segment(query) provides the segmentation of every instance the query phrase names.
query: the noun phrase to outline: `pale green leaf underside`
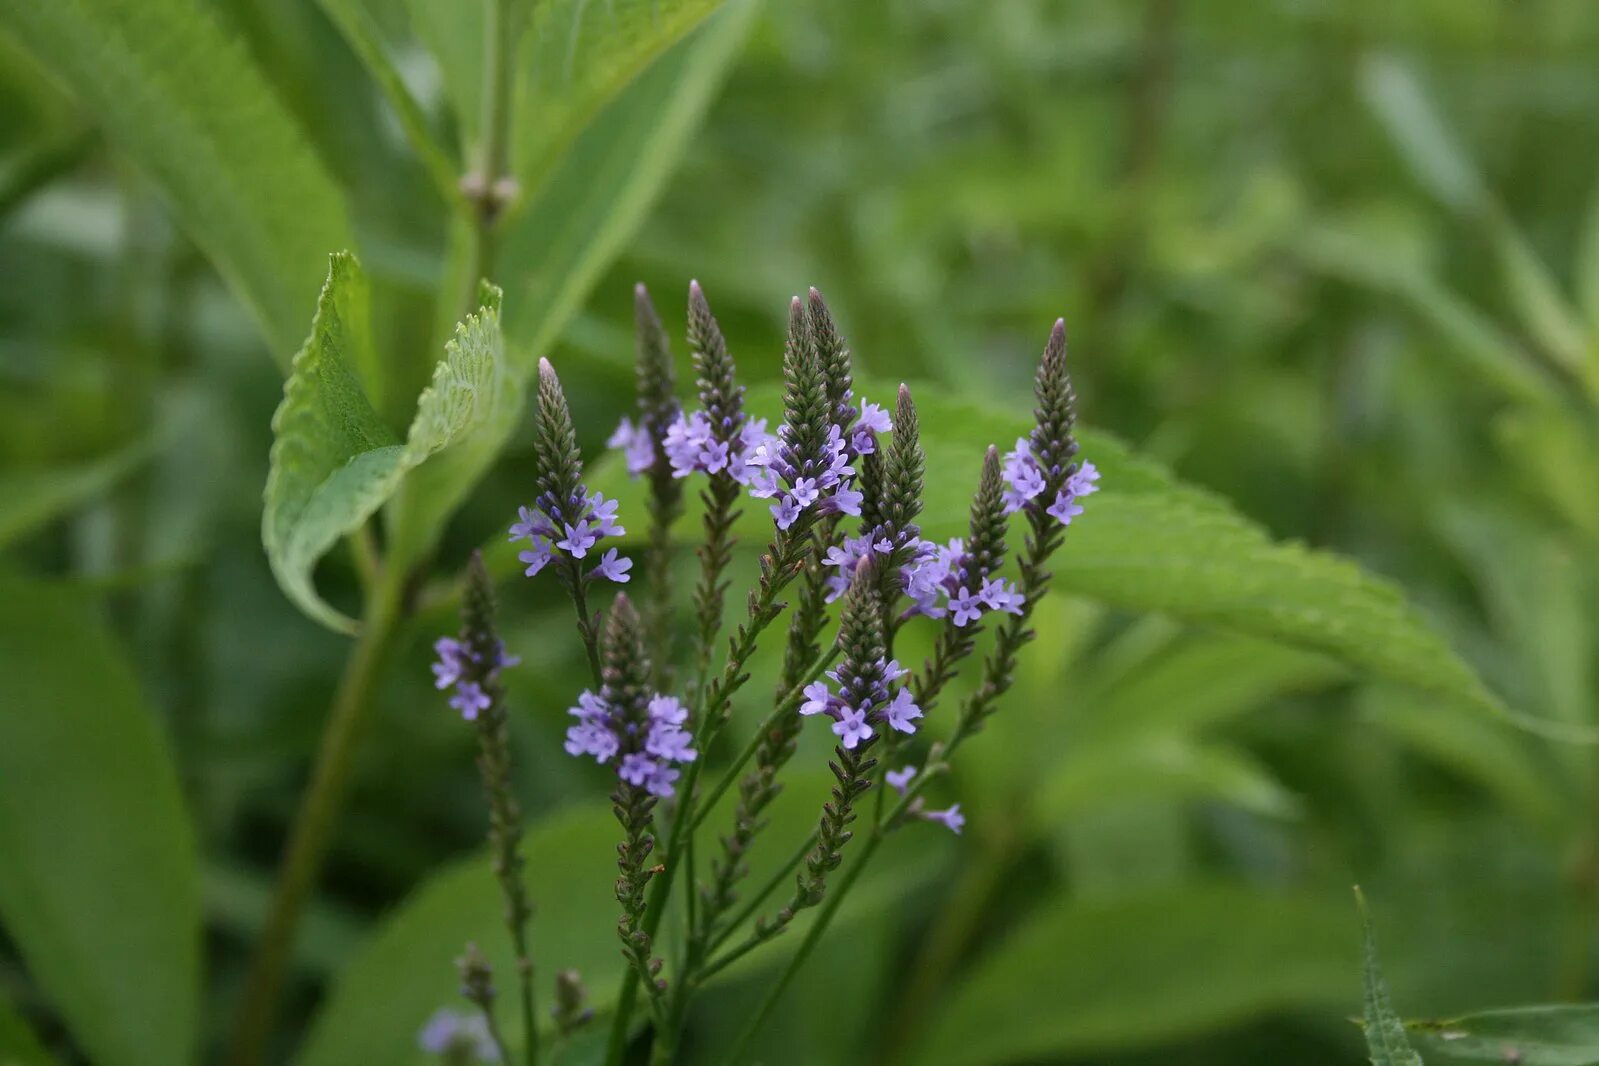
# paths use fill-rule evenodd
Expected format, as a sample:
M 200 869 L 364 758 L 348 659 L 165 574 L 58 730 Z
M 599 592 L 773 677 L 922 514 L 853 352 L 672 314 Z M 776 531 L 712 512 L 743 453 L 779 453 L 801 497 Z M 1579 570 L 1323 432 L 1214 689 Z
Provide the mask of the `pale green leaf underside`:
M 101 1066 L 188 1062 L 192 1056 L 199 1021 L 200 897 L 196 851 L 173 765 L 129 665 L 90 607 L 56 588 L 0 574 L 0 675 L 5 678 L 4 712 L 0 715 L 0 919 L 38 985 L 90 1058 Z
M 329 248 L 349 246 L 350 231 L 341 195 L 242 47 L 225 33 L 208 9 L 194 0 L 0 0 L 0 23 L 72 90 L 101 129 L 150 176 L 177 218 L 254 313 L 274 354 L 285 362 L 299 341 L 315 295 L 314 278 Z
M 1422 1066 L 1422 1060 L 1409 1045 L 1403 1024 L 1393 1008 L 1387 984 L 1380 967 L 1374 933 L 1363 895 L 1357 887 L 1355 892 L 1363 929 L 1363 1028 L 1373 1066 Z
M 274 573 L 286 594 L 310 616 L 333 628 L 348 631 L 355 624 L 320 598 L 313 584 L 314 565 L 338 538 L 358 528 L 397 491 L 406 474 L 443 450 L 496 420 L 507 398 L 520 391 L 508 384 L 497 298 L 457 327 L 428 388 L 421 394 L 408 436 L 402 443 L 381 422 L 359 381 L 354 368 L 371 346 L 366 283 L 354 258 L 343 252 L 333 257 L 310 336 L 296 358 L 273 424 L 275 435 L 265 496 L 263 539 Z
M 1007 939 L 978 961 L 932 1019 L 909 1060 L 924 1066 L 992 1066 L 1070 1056 L 1096 1062 L 1109 1051 L 1156 1046 L 1245 1021 L 1277 1009 L 1346 1003 L 1355 960 L 1354 941 L 1338 908 L 1307 898 L 1270 896 L 1236 887 L 1191 885 L 1184 888 L 1106 901 L 1059 899 L 1019 925 Z
M 514 356 L 525 369 L 548 352 L 600 276 L 644 218 L 647 209 L 677 165 L 759 8 L 753 0 L 736 0 L 701 29 L 653 64 L 577 139 L 554 173 L 541 183 L 531 204 L 510 221 L 497 262 L 510 297 L 506 330 L 515 341 Z
M 1413 1021 L 1404 1023 L 1416 1045 L 1427 1052 L 1429 1062 L 1437 1066 L 1471 1063 L 1516 1063 L 1520 1066 L 1599 1066 L 1599 1004 L 1537 1006 L 1490 1011 L 1445 1021 Z

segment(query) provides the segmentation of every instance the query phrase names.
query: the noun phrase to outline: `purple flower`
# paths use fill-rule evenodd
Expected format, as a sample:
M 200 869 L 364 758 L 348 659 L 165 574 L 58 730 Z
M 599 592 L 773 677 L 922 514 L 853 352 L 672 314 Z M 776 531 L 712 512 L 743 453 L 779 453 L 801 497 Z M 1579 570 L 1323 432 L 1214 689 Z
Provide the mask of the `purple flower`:
M 642 753 L 634 752 L 624 756 L 618 771 L 619 777 L 626 783 L 641 787 L 656 773 L 657 765 L 653 759 Z
M 687 721 L 688 711 L 677 697 L 657 695 L 648 702 L 648 713 L 652 722 L 663 723 L 671 725 L 681 725 Z
M 598 536 L 623 536 L 626 530 L 615 521 L 619 504 L 615 499 L 609 500 L 597 491 L 584 498 L 584 503 L 588 511 L 587 520 L 593 524 L 595 532 Z
M 890 726 L 898 731 L 909 734 L 916 732 L 914 720 L 922 717 L 923 713 L 907 689 L 900 689 L 884 710 L 883 717 Z
M 1013 513 L 1042 492 L 1045 487 L 1044 474 L 1033 456 L 1030 442 L 1024 438 L 1018 438 L 1015 448 L 1004 457 L 1003 476 L 1007 484 L 1004 496 L 1006 513 Z
M 820 496 L 816 478 L 799 477 L 795 481 L 791 493 L 792 498 L 799 508 L 807 507 Z
M 632 560 L 619 556 L 617 548 L 609 548 L 604 554 L 601 560 L 588 575 L 590 578 L 599 577 L 618 583 L 627 583 L 630 579 L 628 572 L 633 564 Z
M 604 763 L 616 754 L 619 745 L 615 734 L 609 729 L 598 723 L 581 723 L 568 729 L 564 745 L 565 751 L 574 756 L 591 755 L 598 763 Z
M 519 506 L 518 511 L 519 521 L 509 528 L 509 540 L 513 542 L 520 539 L 536 539 L 540 537 L 546 537 L 554 532 L 547 519 L 526 506 Z
M 588 549 L 596 543 L 599 538 L 598 532 L 591 531 L 589 522 L 585 519 L 580 519 L 576 525 L 569 524 L 565 525 L 565 537 L 556 542 L 556 546 L 562 549 L 576 559 L 584 558 Z
M 1000 578 L 992 578 L 984 581 L 978 596 L 990 609 L 1020 616 L 1026 598 L 1019 592 L 1014 584 L 1010 584 Z
M 449 701 L 449 706 L 459 711 L 466 721 L 474 721 L 480 712 L 488 708 L 492 701 L 476 681 L 462 680 L 456 686 L 456 693 Z
M 645 749 L 649 754 L 668 761 L 685 762 L 693 761 L 698 756 L 692 745 L 692 737 L 689 733 L 670 723 L 657 722 L 650 729 Z
M 960 805 L 957 803 L 945 810 L 939 811 L 924 811 L 920 816 L 929 821 L 940 822 L 956 834 L 960 834 L 965 824 L 966 820 L 960 811 Z
M 980 618 L 987 604 L 980 595 L 971 592 L 964 586 L 959 588 L 955 594 L 949 597 L 949 607 L 953 614 L 953 622 L 958 627 L 962 627 Z
M 1097 483 L 1100 477 L 1100 473 L 1092 462 L 1085 461 L 1077 472 L 1069 477 L 1064 487 L 1065 491 L 1078 498 L 1084 497 L 1098 491 Z
M 779 529 L 788 530 L 798 518 L 801 512 L 801 507 L 795 500 L 793 496 L 785 495 L 781 500 L 771 505 L 770 510 Z
M 826 513 L 841 514 L 857 517 L 861 516 L 861 506 L 864 500 L 863 493 L 847 486 L 842 486 L 823 502 L 823 507 Z
M 1063 490 L 1057 495 L 1055 500 L 1046 510 L 1046 514 L 1057 519 L 1063 526 L 1069 525 L 1073 518 L 1084 513 L 1084 508 L 1076 502 L 1076 497 Z
M 452 686 L 461 678 L 468 653 L 464 645 L 459 641 L 449 637 L 441 637 L 435 643 L 434 648 L 440 660 L 431 666 L 435 677 L 435 687 L 441 690 Z
M 645 426 L 641 424 L 635 426 L 631 419 L 623 416 L 617 428 L 606 442 L 608 446 L 623 449 L 629 475 L 636 476 L 648 472 L 655 462 L 654 444 Z
M 432 1015 L 418 1034 L 417 1043 L 422 1050 L 436 1054 L 443 1054 L 459 1048 L 469 1048 L 480 1062 L 500 1062 L 499 1051 L 483 1015 L 459 1012 L 450 1008 L 441 1008 Z
M 549 542 L 541 538 L 535 538 L 533 549 L 521 551 L 518 555 L 518 561 L 526 565 L 525 576 L 533 577 L 548 564 L 554 556 Z
M 654 766 L 643 785 L 647 791 L 658 797 L 666 798 L 672 796 L 674 792 L 674 784 L 681 772 L 662 763 Z
M 903 795 L 917 772 L 917 768 L 913 765 L 908 765 L 897 771 L 891 770 L 886 772 L 885 777 L 886 782 L 900 794 Z
M 832 695 L 827 683 L 818 681 L 807 685 L 802 691 L 807 700 L 799 707 L 799 714 L 808 716 L 829 711 L 832 700 Z
M 871 726 L 866 723 L 866 710 L 844 708 L 832 727 L 833 732 L 841 738 L 842 747 L 852 751 L 859 743 L 872 737 L 874 732 Z

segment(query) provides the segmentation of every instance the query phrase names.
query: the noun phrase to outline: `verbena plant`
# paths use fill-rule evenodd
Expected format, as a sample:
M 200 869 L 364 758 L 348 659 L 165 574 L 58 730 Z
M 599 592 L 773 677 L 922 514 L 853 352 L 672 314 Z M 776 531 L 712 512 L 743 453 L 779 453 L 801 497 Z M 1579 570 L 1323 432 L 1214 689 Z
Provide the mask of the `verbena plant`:
M 593 684 L 578 697 L 564 748 L 615 770 L 611 802 L 620 827 L 617 929 L 629 967 L 611 1022 L 606 1061 L 621 1062 L 638 1012 L 650 1023 L 651 1062 L 672 1063 L 692 996 L 703 981 L 785 933 L 802 912 L 818 908 L 799 945 L 726 1055 L 736 1064 L 887 834 L 931 821 L 959 833 L 965 822 L 958 805 L 932 810 L 923 794 L 1008 691 L 1034 607 L 1049 587 L 1048 562 L 1100 477 L 1092 463 L 1077 461 L 1075 400 L 1067 370 L 1064 323 L 1056 322 L 1037 372 L 1035 426 L 1003 459 L 992 445 L 979 463 L 967 537 L 934 544 L 920 530 L 925 462 L 911 393 L 902 384 L 892 411 L 856 395 L 849 350 L 818 291 L 791 303 L 783 361 L 784 419 L 774 432 L 746 411 L 725 340 L 698 285 L 691 285 L 688 311 L 699 407 L 680 409 L 664 330 L 642 286 L 637 290 L 638 412 L 610 438 L 649 489 L 644 611 L 619 592 L 606 610 L 595 609 L 593 592 L 632 580 L 633 562 L 601 542 L 624 534 L 616 502 L 586 488 L 575 428 L 555 368 L 541 361 L 535 417 L 535 498 L 509 530 L 528 578 L 550 572 L 572 601 Z M 512 794 L 504 670 L 516 664 L 495 629 L 492 581 L 479 554 L 469 568 L 459 637 L 439 639 L 433 673 L 452 706 L 479 730 L 479 761 L 491 810 L 490 844 L 516 959 L 522 1047 L 529 1065 L 539 1060 L 541 1040 L 527 930 L 531 907 L 521 878 L 520 817 Z M 837 743 L 829 766 L 836 783 L 808 838 L 776 844 L 792 857 L 774 878 L 744 894 L 745 854 L 759 834 L 807 718 L 826 720 Z M 702 788 L 701 772 L 729 722 L 759 637 L 787 613 L 788 625 L 780 679 L 746 745 Z M 461 962 L 463 993 L 482 1009 L 476 1020 L 440 1013 L 424 1030 L 424 1045 L 444 1053 L 507 1056 L 486 961 L 471 948 Z M 679 664 L 671 589 L 674 523 L 684 508 L 684 480 L 702 477 L 703 530 L 693 605 L 698 624 Z M 767 503 L 773 526 L 755 585 L 720 657 L 735 520 L 745 495 Z M 939 742 L 919 744 L 920 725 L 974 654 L 986 621 L 995 632 L 977 679 Z M 733 788 L 738 794 L 717 856 L 696 869 L 693 835 Z M 893 656 L 904 626 L 935 626 L 933 653 L 913 672 Z M 681 923 L 681 949 L 669 971 L 655 950 L 667 916 Z M 576 1022 L 573 1003 L 557 1005 L 556 1041 Z M 1008 557 L 1009 519 L 1021 515 L 1023 547 Z M 853 864 L 835 879 L 847 847 L 864 830 Z

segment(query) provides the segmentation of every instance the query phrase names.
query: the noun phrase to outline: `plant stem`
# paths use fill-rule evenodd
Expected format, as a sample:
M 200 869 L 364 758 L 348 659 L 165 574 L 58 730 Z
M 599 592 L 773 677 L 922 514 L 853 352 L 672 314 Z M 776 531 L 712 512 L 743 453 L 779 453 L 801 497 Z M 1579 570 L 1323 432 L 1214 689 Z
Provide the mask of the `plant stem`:
M 276 1018 L 287 963 L 301 911 L 315 883 L 339 813 L 354 754 L 368 720 L 373 692 L 403 615 L 404 574 L 386 572 L 368 605 L 361 629 L 346 665 L 321 739 L 311 779 L 291 828 L 268 917 L 247 979 L 229 1060 L 236 1066 L 252 1066 L 259 1062 Z
M 771 895 L 779 889 L 815 846 L 817 834 L 814 828 L 796 850 L 739 912 L 725 926 L 721 931 L 712 934 L 707 944 L 707 952 L 720 947 L 739 928 L 752 918 Z

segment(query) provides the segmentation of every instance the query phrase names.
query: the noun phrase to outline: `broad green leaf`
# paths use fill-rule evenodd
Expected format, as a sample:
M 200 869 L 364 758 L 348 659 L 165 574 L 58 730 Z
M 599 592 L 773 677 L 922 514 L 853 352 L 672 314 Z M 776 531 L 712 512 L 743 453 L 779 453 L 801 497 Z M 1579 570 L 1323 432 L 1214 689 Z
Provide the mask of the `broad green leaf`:
M 253 312 L 273 353 L 284 362 L 302 337 L 305 318 L 315 299 L 314 277 L 329 249 L 349 246 L 352 240 L 342 197 L 285 109 L 280 105 L 241 44 L 224 32 L 207 6 L 195 0 L 0 0 L 0 28 L 8 30 L 76 95 L 100 128 L 151 177 L 176 217 Z
M 476 143 L 481 117 L 485 59 L 485 3 L 500 0 L 479 0 L 463 3 L 458 0 L 402 0 L 413 34 L 438 66 L 445 94 L 452 104 L 462 140 L 463 155 Z
M 16 577 L 0 575 L 0 675 L 6 679 L 5 712 L 0 717 L 0 917 L 34 979 L 71 1028 L 76 1040 L 99 1066 L 189 1062 L 197 1033 L 200 968 L 200 902 L 195 845 L 172 762 L 121 652 L 86 604 L 58 590 Z
M 1518 1066 L 1599 1066 L 1599 1004 L 1534 1006 L 1490 1011 L 1442 1021 L 1406 1021 L 1405 1026 L 1417 1046 L 1427 1054 L 1427 1061 L 1436 1065 L 1471 1063 L 1514 1063 Z
M 1345 918 L 1335 906 L 1304 898 L 1266 895 L 1235 887 L 1201 886 L 1094 902 L 1058 898 L 1020 923 L 1008 937 L 977 963 L 932 1019 L 909 1060 L 924 1066 L 988 1066 L 1071 1056 L 1093 1060 L 1112 1051 L 1156 1046 L 1240 1023 L 1272 1011 L 1346 1003 L 1357 953 Z
M 501 419 L 507 398 L 519 394 L 509 384 L 500 329 L 498 294 L 458 327 L 427 389 L 421 394 L 407 438 L 402 443 L 380 419 L 358 379 L 357 368 L 372 356 L 366 283 L 352 255 L 334 255 L 310 336 L 297 356 L 273 423 L 275 435 L 265 496 L 263 539 L 273 571 L 286 594 L 307 614 L 332 628 L 349 631 L 355 624 L 321 599 L 313 584 L 313 566 L 338 538 L 355 530 L 397 491 L 406 475 L 436 454 Z M 407 529 L 411 544 L 428 537 Z
M 1102 470 L 1101 491 L 1086 501 L 1087 512 L 1073 524 L 1052 567 L 1058 589 L 1118 607 L 1148 611 L 1325 654 L 1360 671 L 1504 714 L 1504 710 L 1471 670 L 1407 603 L 1398 589 L 1340 557 L 1291 542 L 1273 542 L 1265 531 L 1209 492 L 1181 484 L 1157 464 L 1137 457 L 1111 436 L 1085 428 L 1079 432 L 1082 455 Z M 1028 429 L 1026 406 L 1019 402 L 1007 412 L 921 386 L 913 387 L 929 469 L 948 473 L 927 479 L 923 533 L 937 540 L 964 535 L 969 504 L 984 450 L 992 442 L 1006 449 Z M 621 500 L 623 514 L 642 514 L 642 487 L 628 478 L 613 455 L 595 465 L 592 484 Z M 772 528 L 764 501 L 746 500 L 737 533 L 748 542 L 764 542 Z M 749 389 L 748 406 L 757 415 L 774 418 L 781 410 L 775 385 Z M 859 389 L 865 398 L 893 396 L 891 387 L 864 380 Z M 698 515 L 691 508 L 679 528 L 686 539 L 698 536 Z M 494 554 L 500 568 L 509 571 L 513 554 L 500 547 Z
M 651 63 L 713 13 L 724 0 L 610 0 L 604 4 L 584 0 L 539 0 L 534 6 L 519 62 L 517 125 L 513 138 L 517 157 L 516 169 L 530 190 L 537 189 L 564 157 L 574 140 L 604 106 L 633 81 Z M 720 80 L 713 69 L 710 80 Z
M 0 470 L 0 547 L 68 512 L 78 506 L 102 495 L 150 456 L 151 448 L 147 442 L 125 447 L 99 459 L 77 464 L 36 469 Z
M 0 998 L 0 1066 L 54 1066 L 55 1060 L 43 1047 L 27 1023 L 8 1002 Z
M 1422 1060 L 1410 1047 L 1403 1024 L 1393 1009 L 1387 984 L 1380 967 L 1374 934 L 1364 897 L 1357 886 L 1355 893 L 1363 929 L 1363 977 L 1364 995 L 1363 1028 L 1373 1066 L 1422 1066 Z
M 705 26 L 650 67 L 575 142 L 554 173 L 540 185 L 534 200 L 510 222 L 497 262 L 511 299 L 506 327 L 518 365 L 530 368 L 554 343 L 602 273 L 640 223 L 653 200 L 678 163 L 759 8 L 753 0 L 735 0 Z M 688 10 L 693 4 L 660 4 L 664 8 Z M 565 11 L 573 5 L 562 3 L 551 6 Z M 645 5 L 619 5 L 630 11 Z M 598 13 L 606 5 L 589 5 Z

